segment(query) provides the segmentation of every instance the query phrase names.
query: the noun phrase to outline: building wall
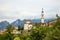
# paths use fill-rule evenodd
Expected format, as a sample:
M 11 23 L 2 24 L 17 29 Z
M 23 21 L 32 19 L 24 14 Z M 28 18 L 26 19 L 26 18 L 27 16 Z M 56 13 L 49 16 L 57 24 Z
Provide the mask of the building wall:
M 42 18 L 41 21 L 41 23 L 44 23 L 44 18 Z
M 28 27 L 28 29 L 29 31 L 32 27 L 31 23 Z
M 24 24 L 24 30 L 30 30 L 31 29 L 33 25 L 31 24 Z
M 24 30 L 28 30 L 28 26 L 30 26 L 28 24 L 24 24 Z
M 53 20 L 51 21 L 46 23 L 46 26 L 52 27 L 52 25 L 58 20 Z

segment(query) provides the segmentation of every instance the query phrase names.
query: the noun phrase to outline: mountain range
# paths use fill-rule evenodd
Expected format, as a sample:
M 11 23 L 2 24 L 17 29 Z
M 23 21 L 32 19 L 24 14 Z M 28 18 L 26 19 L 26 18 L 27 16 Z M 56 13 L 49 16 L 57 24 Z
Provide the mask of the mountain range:
M 23 27 L 24 25 L 24 21 L 25 23 L 27 19 L 22 20 L 18 19 L 10 24 L 13 26 L 16 27 L 19 25 L 21 26 L 19 27 Z M 6 21 L 2 21 L 1 23 L 0 21 L 0 30 L 6 28 L 7 25 L 11 23 L 8 22 Z M 40 23 L 40 19 L 31 19 L 31 22 L 36 23 Z M 45 21 L 45 23 L 49 21 L 54 20 L 54 18 L 51 18 L 43 20 Z
M 6 28 L 6 26 L 10 23 L 6 21 L 2 21 L 1 23 L 0 21 L 0 30 Z

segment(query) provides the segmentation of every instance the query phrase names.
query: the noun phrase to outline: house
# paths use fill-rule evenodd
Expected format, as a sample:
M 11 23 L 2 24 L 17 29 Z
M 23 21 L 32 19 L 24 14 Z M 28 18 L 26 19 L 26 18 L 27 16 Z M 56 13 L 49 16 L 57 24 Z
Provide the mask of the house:
M 0 30 L 0 34 L 5 34 L 3 33 L 7 30 L 5 28 L 4 30 Z
M 33 27 L 33 23 L 29 20 L 25 20 L 27 21 L 24 23 L 24 30 L 29 30 Z
M 14 34 L 21 34 L 21 31 L 18 31 L 18 27 L 15 27 L 11 33 Z

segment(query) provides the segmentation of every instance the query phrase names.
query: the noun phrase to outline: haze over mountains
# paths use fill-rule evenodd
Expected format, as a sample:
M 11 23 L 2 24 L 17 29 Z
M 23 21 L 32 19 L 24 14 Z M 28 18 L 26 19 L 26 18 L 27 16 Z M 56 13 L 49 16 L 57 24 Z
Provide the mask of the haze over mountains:
M 6 28 L 7 25 L 10 24 L 15 27 L 17 27 L 19 24 L 22 28 L 23 27 L 25 22 L 26 22 L 27 19 L 22 20 L 18 19 L 17 20 L 11 23 L 7 22 L 9 21 L 4 21 L 0 22 L 0 30 Z M 40 19 L 31 19 L 31 22 L 36 23 L 40 23 Z M 48 18 L 50 19 L 45 19 L 45 23 L 49 21 L 54 20 L 54 18 Z

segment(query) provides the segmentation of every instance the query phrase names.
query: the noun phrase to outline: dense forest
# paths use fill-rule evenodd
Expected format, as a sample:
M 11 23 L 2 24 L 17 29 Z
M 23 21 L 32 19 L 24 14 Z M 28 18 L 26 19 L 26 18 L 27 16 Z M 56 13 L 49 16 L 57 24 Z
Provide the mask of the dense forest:
M 13 29 L 12 25 L 8 25 L 7 27 L 7 31 L 2 35 L 0 35 L 0 40 L 60 40 L 60 17 L 58 17 L 57 20 L 58 21 L 51 26 L 53 27 L 44 26 L 46 27 L 40 27 L 40 24 L 35 23 L 37 24 L 35 24 L 36 28 L 33 28 L 27 33 L 15 34 L 11 34 L 11 32 Z M 17 30 L 22 31 L 24 30 L 19 27 L 20 28 Z

